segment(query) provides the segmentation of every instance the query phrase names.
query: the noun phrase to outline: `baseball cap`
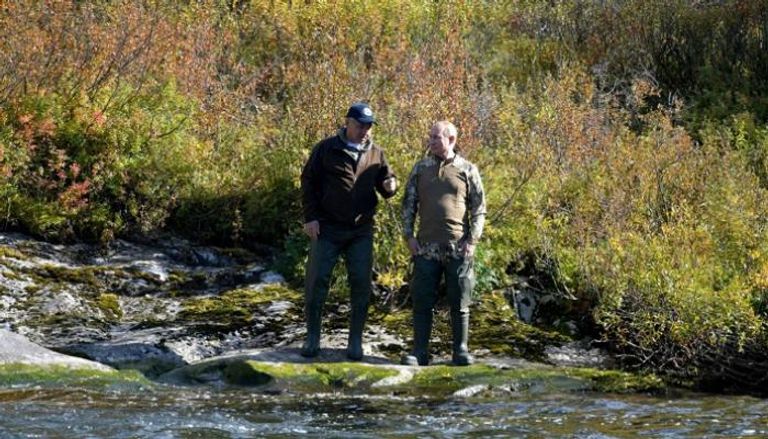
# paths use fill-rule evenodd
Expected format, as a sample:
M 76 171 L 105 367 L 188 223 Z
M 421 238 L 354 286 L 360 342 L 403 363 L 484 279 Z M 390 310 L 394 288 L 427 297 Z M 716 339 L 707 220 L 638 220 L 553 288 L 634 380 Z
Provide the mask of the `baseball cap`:
M 366 124 L 372 124 L 376 123 L 374 115 L 371 109 L 367 104 L 360 102 L 351 105 L 345 117 L 350 117 L 356 120 L 361 123 Z

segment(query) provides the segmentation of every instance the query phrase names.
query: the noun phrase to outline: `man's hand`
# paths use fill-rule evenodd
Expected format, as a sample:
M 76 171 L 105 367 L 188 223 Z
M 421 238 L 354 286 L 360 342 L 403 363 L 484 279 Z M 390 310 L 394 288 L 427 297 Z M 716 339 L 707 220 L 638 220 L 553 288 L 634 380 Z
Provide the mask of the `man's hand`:
M 416 238 L 412 237 L 408 239 L 407 243 L 410 252 L 412 256 L 414 256 L 418 254 L 420 250 L 420 246 L 418 241 Z
M 319 221 L 315 220 L 316 221 L 311 221 L 304 224 L 304 233 L 308 235 L 310 239 L 315 240 L 320 233 L 320 226 Z
M 466 258 L 470 258 L 474 256 L 475 248 L 477 246 L 466 241 L 465 240 L 462 244 L 461 249 L 462 255 Z
M 388 178 L 383 181 L 383 187 L 386 191 L 391 192 L 395 192 L 397 188 L 397 180 L 394 176 Z

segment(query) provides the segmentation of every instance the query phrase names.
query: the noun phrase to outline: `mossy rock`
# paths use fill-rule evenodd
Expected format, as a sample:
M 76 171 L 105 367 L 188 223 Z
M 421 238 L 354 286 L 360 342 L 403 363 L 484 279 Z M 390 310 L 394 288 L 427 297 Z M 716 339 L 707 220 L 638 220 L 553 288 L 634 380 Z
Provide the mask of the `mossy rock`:
M 80 284 L 96 288 L 102 287 L 103 282 L 99 280 L 98 276 L 104 274 L 105 268 L 101 267 L 95 267 L 89 266 L 77 268 L 73 268 L 48 264 L 36 267 L 35 271 L 39 276 L 59 282 L 74 284 Z
M 450 394 L 463 388 L 475 385 L 499 385 L 503 384 L 508 374 L 497 368 L 482 364 L 478 364 L 466 367 L 457 367 L 445 365 L 440 365 L 418 368 L 413 380 L 401 390 L 414 395 L 432 395 L 436 396 Z
M 560 368 L 539 364 L 511 367 L 501 367 L 485 364 L 477 364 L 466 367 L 443 365 L 416 367 L 343 362 L 315 363 L 268 362 L 237 358 L 229 358 L 210 361 L 182 368 L 167 375 L 164 380 L 178 383 L 199 384 L 210 384 L 257 387 L 264 391 L 284 391 L 301 394 L 336 392 L 374 394 L 394 394 L 418 397 L 439 398 L 461 395 L 463 389 L 480 387 L 492 392 L 496 389 L 503 389 L 507 391 L 543 393 L 596 391 L 614 393 L 657 392 L 665 388 L 664 383 L 657 377 L 650 375 L 637 375 L 621 372 L 579 368 Z
M 59 365 L 35 365 L 23 363 L 0 364 L 0 387 L 30 387 L 34 386 L 55 387 L 115 388 L 140 388 L 154 385 L 144 377 L 141 373 L 134 371 L 100 370 L 89 368 L 78 368 Z
M 592 385 L 592 390 L 608 393 L 626 393 L 649 392 L 658 392 L 665 389 L 666 385 L 661 378 L 653 374 L 636 374 L 613 370 L 601 370 L 590 368 L 572 368 L 565 371 L 570 375 L 581 379 L 588 380 Z
M 5 258 L 9 258 L 21 260 L 25 260 L 29 258 L 25 254 L 14 248 L 6 245 L 0 245 L 0 259 Z
M 181 368 L 162 377 L 163 381 L 179 383 L 198 384 L 220 384 L 238 386 L 262 386 L 266 389 L 304 393 L 312 393 L 332 391 L 368 391 L 375 383 L 398 374 L 397 370 L 390 367 L 348 362 L 328 363 L 294 363 L 266 362 L 234 358 L 209 361 Z
M 123 317 L 123 312 L 120 306 L 119 299 L 117 295 L 113 293 L 102 293 L 95 299 L 95 304 L 109 320 L 119 320 Z
M 94 296 L 106 290 L 108 279 L 115 273 L 104 267 L 89 266 L 77 268 L 47 264 L 25 267 L 16 267 L 9 273 L 13 278 L 33 283 L 25 288 L 27 293 L 32 294 L 43 289 L 65 289 L 75 287 L 81 296 Z
M 238 370 L 249 370 L 254 374 L 271 377 L 269 382 L 289 390 L 304 391 L 353 390 L 369 390 L 373 384 L 385 378 L 397 375 L 397 371 L 390 368 L 360 363 L 343 362 L 337 363 L 272 363 L 252 361 L 247 361 L 239 364 Z M 241 384 L 238 380 L 229 384 Z M 240 374 L 237 378 L 249 376 Z M 230 374 L 229 379 L 236 378 Z M 231 370 L 232 366 L 227 369 Z
M 494 355 L 522 358 L 532 361 L 543 361 L 545 357 L 545 347 L 555 345 L 561 345 L 570 341 L 570 338 L 559 333 L 545 330 L 521 322 L 518 318 L 502 292 L 495 291 L 484 295 L 477 300 L 472 310 L 470 333 L 470 342 L 475 346 L 481 346 L 487 349 Z
M 481 386 L 489 389 L 502 388 L 518 391 L 541 393 L 572 391 L 596 391 L 614 393 L 654 392 L 664 388 L 664 383 L 656 376 L 642 376 L 616 371 L 602 371 L 594 369 L 568 368 L 559 368 L 540 365 L 509 368 L 500 368 L 483 364 L 478 364 L 467 367 L 458 367 L 442 365 L 419 368 L 412 381 L 399 390 L 412 395 L 420 395 L 445 396 L 470 387 Z
M 229 291 L 215 297 L 198 298 L 186 301 L 177 319 L 190 322 L 234 329 L 250 324 L 254 317 L 260 309 L 277 300 L 287 301 L 298 305 L 302 300 L 302 295 L 296 291 L 280 285 L 266 285 L 259 288 L 242 288 Z M 289 314 L 297 319 L 302 319 L 301 312 Z

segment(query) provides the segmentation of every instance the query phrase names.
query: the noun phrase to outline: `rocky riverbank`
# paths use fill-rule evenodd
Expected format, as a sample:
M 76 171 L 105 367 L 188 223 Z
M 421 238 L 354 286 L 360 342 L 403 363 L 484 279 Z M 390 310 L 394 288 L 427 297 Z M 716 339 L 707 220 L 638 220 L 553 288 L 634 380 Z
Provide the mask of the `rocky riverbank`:
M 143 245 L 119 240 L 108 248 L 85 245 L 54 245 L 19 234 L 0 234 L 0 324 L 10 331 L 0 333 L 3 342 L 0 363 L 48 366 L 47 358 L 56 358 L 53 363 L 71 368 L 87 367 L 137 370 L 150 379 L 178 384 L 249 385 L 271 383 L 281 389 L 290 375 L 316 378 L 301 381 L 315 389 L 323 386 L 376 388 L 404 384 L 417 375 L 428 382 L 424 371 L 414 371 L 397 365 L 397 360 L 407 349 L 410 333 L 409 310 L 387 310 L 374 306 L 366 333 L 365 358 L 361 364 L 345 363 L 343 352 L 346 341 L 347 304 L 342 300 L 330 300 L 321 356 L 311 363 L 297 354 L 304 335 L 301 292 L 289 287 L 279 274 L 268 270 L 269 260 L 244 251 L 197 246 L 174 237 Z M 453 370 L 466 378 L 461 385 L 490 385 L 490 376 L 504 376 L 510 370 L 527 371 L 538 370 L 537 376 L 572 376 L 584 381 L 589 389 L 609 375 L 635 384 L 624 386 L 635 389 L 659 386 L 658 381 L 635 381 L 627 375 L 598 370 L 610 364 L 607 355 L 587 343 L 570 341 L 561 335 L 542 331 L 520 322 L 503 294 L 489 294 L 473 306 L 473 349 L 482 364 L 462 371 L 447 366 L 446 324 L 437 324 L 434 345 L 437 376 Z M 28 337 L 24 358 L 11 356 L 23 340 Z M 539 366 L 524 359 L 543 361 Z

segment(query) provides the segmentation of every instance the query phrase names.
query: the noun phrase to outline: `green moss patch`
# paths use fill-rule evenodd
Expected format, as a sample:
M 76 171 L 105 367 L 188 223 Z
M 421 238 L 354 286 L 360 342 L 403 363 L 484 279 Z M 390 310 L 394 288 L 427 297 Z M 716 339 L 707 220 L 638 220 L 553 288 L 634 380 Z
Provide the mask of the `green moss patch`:
M 468 387 L 480 385 L 490 388 L 508 388 L 521 391 L 559 391 L 588 390 L 592 388 L 588 380 L 569 376 L 566 372 L 545 366 L 502 369 L 482 364 L 478 364 L 467 367 L 442 366 L 432 366 L 419 369 L 412 382 L 404 388 L 405 392 L 415 395 L 447 396 L 457 391 Z
M 144 376 L 135 371 L 100 370 L 81 368 L 75 368 L 58 365 L 43 366 L 24 364 L 1 364 L 0 369 L 0 386 L 5 387 L 14 386 L 36 386 L 55 387 L 68 386 L 87 387 L 136 386 L 149 386 L 152 384 Z
M 302 394 L 338 392 L 377 394 L 393 394 L 440 398 L 448 397 L 460 390 L 476 386 L 483 386 L 491 392 L 500 390 L 541 393 L 597 391 L 611 393 L 656 392 L 665 388 L 664 383 L 657 377 L 650 375 L 636 375 L 622 372 L 575 368 L 560 368 L 543 365 L 536 365 L 502 368 L 484 364 L 477 364 L 466 367 L 443 365 L 409 368 L 400 366 L 342 362 L 336 363 L 283 363 L 255 361 L 244 359 L 223 359 L 185 367 L 170 374 L 171 381 L 202 384 L 220 384 L 258 387 L 266 391 L 285 391 Z M 386 385 L 383 380 L 401 375 L 403 380 L 396 379 Z
M 190 383 L 221 383 L 237 386 L 265 386 L 300 393 L 312 393 L 343 390 L 353 391 L 371 389 L 371 385 L 381 380 L 398 374 L 397 369 L 360 363 L 284 363 L 266 362 L 238 359 L 225 359 L 198 364 L 186 367 L 173 372 L 166 377 L 168 381 L 180 381 Z
M 123 317 L 123 313 L 119 303 L 118 296 L 112 293 L 102 293 L 97 297 L 96 302 L 97 307 L 110 319 L 118 320 Z
M 260 288 L 245 288 L 233 290 L 216 297 L 207 297 L 190 300 L 185 303 L 184 308 L 179 314 L 179 319 L 195 322 L 230 327 L 239 327 L 249 324 L 260 309 L 272 302 L 278 300 L 283 300 L 298 304 L 301 300 L 301 294 L 288 288 L 278 285 L 267 285 Z M 302 317 L 297 314 L 297 318 Z
M 369 317 L 370 323 L 378 324 L 386 328 L 388 332 L 397 335 L 397 337 L 403 340 L 412 340 L 413 336 L 412 321 L 412 313 L 410 309 L 408 310 L 403 310 L 395 311 L 385 314 L 374 314 Z
M 407 386 L 411 393 L 423 394 L 446 393 L 450 393 L 465 387 L 478 384 L 502 384 L 504 381 L 504 373 L 498 369 L 487 365 L 478 364 L 466 367 L 457 367 L 442 365 L 419 368 L 412 382 Z
M 635 374 L 612 370 L 602 370 L 587 368 L 566 369 L 566 371 L 569 375 L 583 379 L 588 380 L 592 383 L 592 390 L 609 393 L 657 392 L 663 390 L 666 386 L 662 379 L 655 375 L 651 374 Z
M 18 250 L 12 247 L 4 245 L 0 245 L 0 258 L 11 258 L 21 260 L 27 259 L 27 256 Z
M 311 363 L 305 364 L 283 363 L 269 363 L 249 361 L 246 364 L 254 370 L 271 376 L 276 382 L 284 384 L 291 388 L 324 390 L 333 389 L 368 389 L 373 384 L 385 378 L 397 375 L 397 371 L 390 368 L 359 363 Z
M 544 351 L 547 346 L 558 345 L 568 342 L 569 338 L 556 332 L 545 331 L 520 321 L 504 296 L 501 292 L 492 292 L 482 296 L 476 303 L 472 310 L 470 329 L 470 343 L 475 346 L 481 346 L 490 350 L 493 354 L 526 359 L 532 361 L 541 361 L 545 358 Z
M 483 384 L 489 388 L 504 388 L 530 392 L 594 391 L 614 393 L 654 392 L 664 389 L 665 385 L 658 377 L 651 375 L 636 375 L 622 372 L 580 368 L 557 368 L 540 365 L 535 367 L 520 367 L 503 369 L 481 364 L 466 367 L 434 366 L 420 368 L 412 381 L 399 390 L 406 393 L 416 395 L 445 396 L 464 388 Z
M 112 270 L 106 267 L 94 266 L 88 266 L 76 268 L 49 264 L 45 264 L 40 266 L 26 267 L 20 267 L 13 269 L 17 272 L 17 276 L 23 276 L 29 281 L 34 284 L 30 287 L 39 289 L 58 286 L 56 285 L 65 286 L 77 285 L 79 290 L 86 294 L 96 295 L 96 292 L 105 290 L 108 283 L 108 279 L 112 276 L 117 276 L 121 274 L 118 270 Z
M 91 267 L 71 268 L 62 266 L 50 265 L 44 265 L 37 269 L 37 274 L 43 277 L 55 280 L 61 282 L 80 284 L 84 284 L 92 287 L 96 287 L 100 286 L 97 274 L 104 271 L 104 268 L 98 267 Z

